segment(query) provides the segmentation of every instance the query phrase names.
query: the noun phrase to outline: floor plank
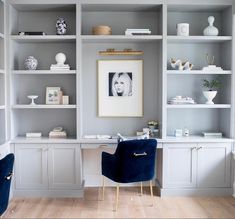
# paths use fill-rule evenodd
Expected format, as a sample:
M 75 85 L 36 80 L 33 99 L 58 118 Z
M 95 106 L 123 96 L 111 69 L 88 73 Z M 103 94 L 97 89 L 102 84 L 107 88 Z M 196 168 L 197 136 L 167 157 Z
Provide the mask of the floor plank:
M 161 198 L 155 194 L 153 199 L 155 205 L 151 206 L 152 200 L 149 193 L 149 188 L 144 188 L 144 192 L 141 197 L 139 188 L 120 188 L 120 194 L 119 207 L 117 212 L 113 211 L 115 204 L 115 196 L 116 192 L 115 188 L 110 187 L 105 190 L 105 199 L 101 201 L 102 193 L 101 188 L 86 188 L 84 198 L 15 198 L 10 202 L 9 207 L 3 218 L 235 218 L 235 198 L 229 197 L 168 197 Z

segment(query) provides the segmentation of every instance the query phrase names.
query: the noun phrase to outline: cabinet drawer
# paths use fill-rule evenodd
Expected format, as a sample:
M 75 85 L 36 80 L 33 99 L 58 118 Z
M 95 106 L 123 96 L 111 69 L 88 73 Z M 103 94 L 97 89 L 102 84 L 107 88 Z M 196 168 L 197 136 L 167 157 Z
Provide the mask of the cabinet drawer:
M 102 149 L 109 148 L 116 148 L 117 144 L 105 143 L 96 144 L 98 143 L 89 143 L 87 144 L 81 144 L 81 149 L 93 149 L 104 148 Z

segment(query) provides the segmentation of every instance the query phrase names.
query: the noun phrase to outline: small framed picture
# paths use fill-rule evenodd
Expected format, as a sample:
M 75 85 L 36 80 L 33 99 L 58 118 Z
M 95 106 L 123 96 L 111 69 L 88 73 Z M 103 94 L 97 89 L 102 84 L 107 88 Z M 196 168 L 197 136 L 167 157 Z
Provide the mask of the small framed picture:
M 61 94 L 61 88 L 59 87 L 46 87 L 46 104 L 60 104 Z

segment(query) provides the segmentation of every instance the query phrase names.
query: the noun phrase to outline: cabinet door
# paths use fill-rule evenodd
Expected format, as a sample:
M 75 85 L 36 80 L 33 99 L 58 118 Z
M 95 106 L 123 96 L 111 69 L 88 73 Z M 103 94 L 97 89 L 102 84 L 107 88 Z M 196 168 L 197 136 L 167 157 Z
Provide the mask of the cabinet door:
M 49 145 L 48 170 L 49 168 L 49 188 L 52 189 L 77 189 L 81 187 L 81 179 L 80 172 L 81 174 L 80 167 L 81 169 L 80 156 L 80 146 L 77 144 L 57 144 L 53 145 Z
M 102 184 L 101 163 L 101 155 L 103 151 L 105 151 L 112 154 L 114 153 L 116 148 L 116 144 L 82 144 L 82 148 L 83 168 L 83 178 L 85 182 L 85 186 L 88 187 L 97 186 L 101 186 Z M 105 180 L 105 184 L 108 185 L 116 185 L 115 183 L 110 180 L 106 178 Z
M 197 179 L 198 187 L 230 187 L 230 169 L 231 155 L 231 151 L 232 147 L 230 143 L 207 143 L 205 144 L 198 144 L 198 169 L 197 174 L 198 178 Z
M 47 148 L 45 145 L 35 144 L 15 144 L 15 167 L 16 185 L 16 189 L 45 189 L 48 187 L 47 168 Z
M 175 143 L 171 143 L 173 144 L 168 144 L 163 146 L 163 171 L 165 174 L 163 183 L 163 187 L 168 188 L 188 188 L 195 187 L 196 185 L 196 144 L 188 144 L 180 143 L 182 144 Z

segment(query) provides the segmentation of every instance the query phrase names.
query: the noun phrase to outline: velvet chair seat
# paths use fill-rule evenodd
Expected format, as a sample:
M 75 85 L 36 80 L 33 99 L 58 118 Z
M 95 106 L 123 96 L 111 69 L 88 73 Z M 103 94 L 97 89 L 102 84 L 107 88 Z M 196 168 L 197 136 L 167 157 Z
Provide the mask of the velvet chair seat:
M 4 213 L 7 208 L 9 200 L 10 187 L 12 174 L 13 168 L 14 158 L 14 154 L 9 154 L 1 160 L 0 161 L 0 216 Z

